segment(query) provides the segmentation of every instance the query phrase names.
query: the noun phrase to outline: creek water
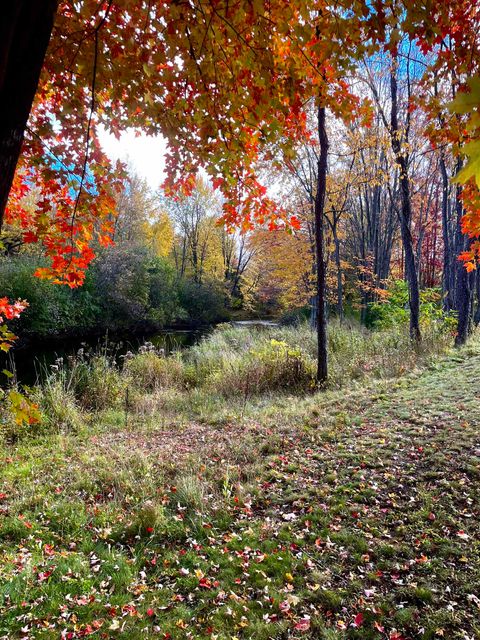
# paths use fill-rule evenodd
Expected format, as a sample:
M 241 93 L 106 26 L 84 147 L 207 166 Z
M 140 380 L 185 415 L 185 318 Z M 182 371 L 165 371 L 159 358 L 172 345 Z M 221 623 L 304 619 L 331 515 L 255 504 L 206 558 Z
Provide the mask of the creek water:
M 158 350 L 162 349 L 167 355 L 175 351 L 184 349 L 194 345 L 204 336 L 208 335 L 215 327 L 211 326 L 198 329 L 167 329 L 151 334 L 140 334 L 130 333 L 123 336 L 106 334 L 94 336 L 57 339 L 39 339 L 33 340 L 25 346 L 12 348 L 8 354 L 0 354 L 0 373 L 4 368 L 15 374 L 16 381 L 22 385 L 32 386 L 42 382 L 51 371 L 59 359 L 63 359 L 65 364 L 70 357 L 77 355 L 80 349 L 86 354 L 105 353 L 120 366 L 123 361 L 122 357 L 128 352 L 136 353 L 142 345 L 148 342 L 152 343 Z M 279 325 L 271 320 L 253 319 L 254 320 L 232 321 L 233 327 L 254 327 L 260 330 L 266 330 Z M 7 382 L 6 376 L 0 376 L 0 386 Z
M 188 348 L 196 343 L 212 329 L 204 328 L 195 330 L 181 330 L 175 329 L 159 331 L 153 334 L 129 334 L 125 336 L 112 336 L 106 335 L 76 338 L 52 339 L 53 340 L 42 339 L 33 341 L 24 347 L 14 348 L 5 356 L 1 356 L 0 371 L 5 368 L 14 373 L 19 384 L 32 386 L 42 381 L 51 371 L 57 360 L 62 359 L 66 362 L 68 358 L 77 355 L 80 349 L 85 353 L 106 353 L 111 358 L 120 364 L 124 355 L 130 351 L 134 353 L 147 342 L 151 343 L 158 349 L 163 349 L 166 355 L 176 350 Z

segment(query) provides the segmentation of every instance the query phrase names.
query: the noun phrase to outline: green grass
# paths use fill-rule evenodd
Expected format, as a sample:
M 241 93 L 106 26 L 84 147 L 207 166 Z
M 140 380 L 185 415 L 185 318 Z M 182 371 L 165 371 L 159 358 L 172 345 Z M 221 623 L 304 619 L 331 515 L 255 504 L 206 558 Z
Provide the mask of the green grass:
M 304 397 L 287 389 L 245 397 L 221 396 L 206 384 L 185 388 L 158 385 L 148 376 L 148 393 L 132 385 L 127 413 L 121 396 L 106 408 L 85 408 L 70 388 L 65 413 L 59 412 L 53 391 L 49 396 L 50 423 L 15 441 L 8 434 L 1 454 L 0 519 L 0 638 L 209 638 L 217 640 L 287 638 L 401 640 L 480 637 L 480 537 L 479 532 L 480 458 L 480 342 L 474 340 L 464 349 L 433 357 L 433 352 L 408 355 L 416 370 L 362 377 Z M 144 372 L 138 366 L 134 374 L 145 381 Z M 391 361 L 399 362 L 401 356 L 392 352 Z M 400 353 L 410 353 L 402 342 Z

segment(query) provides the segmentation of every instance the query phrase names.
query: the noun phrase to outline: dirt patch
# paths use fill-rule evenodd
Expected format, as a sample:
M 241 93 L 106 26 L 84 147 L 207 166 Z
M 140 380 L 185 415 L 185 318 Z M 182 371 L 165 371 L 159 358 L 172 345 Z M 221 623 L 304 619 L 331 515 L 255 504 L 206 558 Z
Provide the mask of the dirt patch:
M 91 441 L 104 453 L 115 452 L 116 457 L 120 454 L 126 456 L 140 453 L 147 456 L 165 460 L 177 464 L 192 457 L 201 457 L 213 461 L 228 460 L 239 455 L 239 442 L 244 448 L 246 442 L 254 441 L 260 437 L 260 428 L 247 427 L 230 424 L 217 427 L 195 423 L 191 423 L 182 428 L 176 427 L 164 430 L 143 432 L 131 432 L 125 431 L 96 436 L 92 436 Z

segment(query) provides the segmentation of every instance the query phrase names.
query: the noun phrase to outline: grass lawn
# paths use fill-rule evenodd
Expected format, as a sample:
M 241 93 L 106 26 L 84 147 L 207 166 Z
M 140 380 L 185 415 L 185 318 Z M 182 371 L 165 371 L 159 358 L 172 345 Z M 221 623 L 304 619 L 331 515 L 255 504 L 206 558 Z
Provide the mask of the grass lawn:
M 285 638 L 407 640 L 436 638 L 469 640 L 480 639 L 480 343 L 475 341 L 462 350 L 440 357 L 436 364 L 389 381 L 366 381 L 300 399 L 286 394 L 249 400 L 238 410 L 226 400 L 214 416 L 197 415 L 195 421 L 167 406 L 126 417 L 120 408 L 92 413 L 77 432 L 29 436 L 5 445 L 1 453 L 0 515 L 0 638 L 160 638 L 251 639 Z

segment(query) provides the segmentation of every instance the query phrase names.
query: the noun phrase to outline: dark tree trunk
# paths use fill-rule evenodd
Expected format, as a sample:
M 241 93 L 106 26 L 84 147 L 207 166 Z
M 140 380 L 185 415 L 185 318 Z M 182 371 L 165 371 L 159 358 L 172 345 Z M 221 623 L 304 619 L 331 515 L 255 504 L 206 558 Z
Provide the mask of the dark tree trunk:
M 468 273 L 463 262 L 457 259 L 456 269 L 457 273 L 456 278 L 456 282 L 455 301 L 458 314 L 457 333 L 454 345 L 459 346 L 465 344 L 472 327 L 473 297 L 473 273 Z M 462 188 L 458 187 L 456 197 L 457 228 L 456 231 L 456 251 L 457 255 L 468 249 L 471 240 L 461 232 L 461 221 L 464 212 L 462 203 L 460 197 Z
M 314 210 L 315 224 L 315 236 L 317 279 L 317 338 L 318 342 L 317 361 L 317 382 L 321 384 L 327 380 L 328 373 L 327 350 L 326 291 L 326 280 L 324 246 L 324 229 L 323 222 L 326 192 L 327 163 L 329 142 L 326 130 L 326 116 L 325 107 L 318 107 L 318 132 L 320 147 L 320 152 L 318 160 L 317 185 Z
M 317 325 L 317 296 L 315 295 L 310 298 L 310 326 L 312 329 L 316 329 Z
M 442 150 L 439 161 L 442 178 L 442 203 L 441 207 L 442 215 L 442 232 L 444 249 L 443 260 L 443 274 L 442 278 L 443 300 L 443 307 L 446 312 L 451 311 L 454 307 L 452 280 L 452 253 L 450 227 L 450 223 L 448 214 L 450 193 L 449 184 L 449 180 L 443 151 Z
M 58 0 L 14 0 L 3 3 L 0 24 L 0 229 L 2 224 L 7 201 L 21 149 L 26 125 L 37 88 L 41 70 L 52 31 Z
M 474 323 L 477 327 L 480 323 L 480 269 L 477 267 L 475 274 L 476 302 L 476 310 L 474 316 Z
M 317 268 L 316 263 L 316 251 L 315 228 L 315 199 L 312 192 L 310 196 L 311 216 L 312 223 L 309 223 L 307 227 L 309 239 L 311 258 L 311 282 L 313 283 L 316 279 Z M 313 292 L 310 298 L 310 327 L 315 330 L 317 326 L 317 297 L 315 292 Z M 316 184 L 316 176 L 315 178 L 315 186 Z
M 455 340 L 455 345 L 458 346 L 465 344 L 471 330 L 472 326 L 473 296 L 473 273 L 468 273 L 463 263 L 459 263 L 458 267 L 456 301 L 458 314 L 457 333 Z M 468 240 L 465 244 L 467 249 L 468 244 Z
M 337 315 L 341 322 L 344 317 L 343 302 L 343 283 L 341 263 L 340 254 L 340 241 L 337 234 L 336 225 L 334 227 L 335 258 L 336 267 L 337 275 Z
M 399 170 L 401 204 L 400 215 L 400 226 L 405 263 L 405 273 L 408 284 L 410 315 L 410 335 L 413 340 L 419 341 L 421 337 L 419 325 L 419 312 L 420 302 L 418 278 L 410 226 L 411 222 L 411 209 L 410 188 L 408 174 L 408 155 L 402 143 L 402 133 L 399 127 L 398 118 L 397 62 L 394 58 L 390 77 L 391 99 L 391 117 L 390 128 L 391 144 Z
M 420 302 L 418 278 L 409 221 L 410 219 L 410 200 L 409 191 L 408 178 L 405 174 L 404 178 L 400 178 L 402 194 L 402 207 L 400 225 L 402 242 L 404 249 L 405 271 L 409 292 L 410 322 L 410 335 L 413 340 L 419 341 L 421 337 L 419 325 L 419 312 Z

